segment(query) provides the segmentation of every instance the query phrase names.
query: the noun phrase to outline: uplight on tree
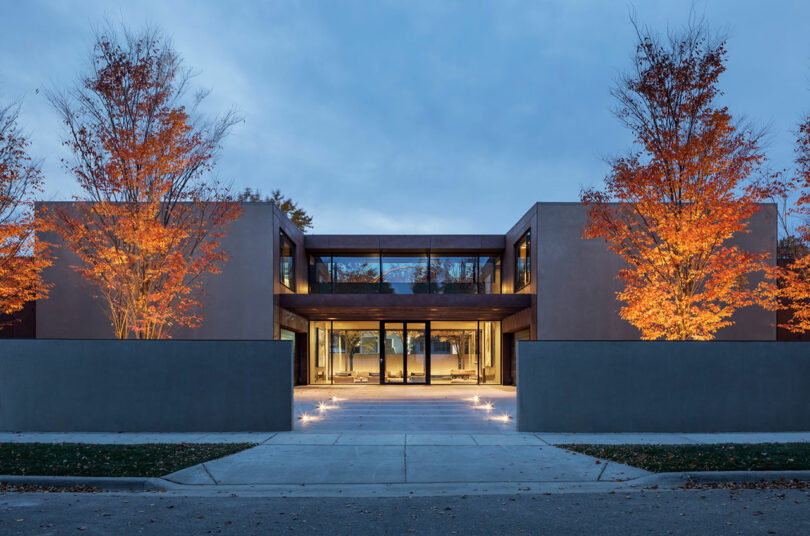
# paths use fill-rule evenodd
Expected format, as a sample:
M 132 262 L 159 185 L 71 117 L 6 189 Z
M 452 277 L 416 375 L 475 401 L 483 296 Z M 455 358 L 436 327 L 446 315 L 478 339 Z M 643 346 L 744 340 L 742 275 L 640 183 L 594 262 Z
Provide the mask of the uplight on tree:
M 619 315 L 640 330 L 643 339 L 692 340 L 713 339 L 718 329 L 731 325 L 734 311 L 755 304 L 771 307 L 774 288 L 770 280 L 769 251 L 748 252 L 728 243 L 733 236 L 747 232 L 748 219 L 759 209 L 758 203 L 767 197 L 766 189 L 753 183 L 764 158 L 759 142 L 760 134 L 734 121 L 728 110 L 717 103 L 719 77 L 725 71 L 726 53 L 724 41 L 713 36 L 703 24 L 691 24 L 683 31 L 662 37 L 636 27 L 638 35 L 633 72 L 622 79 L 612 93 L 618 102 L 617 117 L 633 132 L 635 145 L 631 152 L 613 160 L 603 188 L 583 191 L 582 200 L 589 209 L 584 238 L 602 238 L 627 264 L 618 274 L 625 286 L 616 296 L 623 303 Z
M 201 324 L 200 299 L 206 274 L 216 274 L 228 257 L 218 241 L 241 212 L 238 205 L 211 174 L 222 139 L 238 119 L 232 112 L 208 121 L 202 121 L 194 111 L 206 94 L 199 92 L 188 98 L 190 73 L 175 50 L 158 31 L 148 30 L 137 35 L 110 28 L 96 38 L 90 72 L 69 92 L 51 92 L 49 98 L 67 126 L 66 145 L 74 156 L 66 165 L 81 189 L 74 203 L 53 210 L 47 219 L 62 241 L 82 261 L 74 268 L 93 285 L 106 307 L 116 338 L 167 338 L 177 326 L 197 327 Z

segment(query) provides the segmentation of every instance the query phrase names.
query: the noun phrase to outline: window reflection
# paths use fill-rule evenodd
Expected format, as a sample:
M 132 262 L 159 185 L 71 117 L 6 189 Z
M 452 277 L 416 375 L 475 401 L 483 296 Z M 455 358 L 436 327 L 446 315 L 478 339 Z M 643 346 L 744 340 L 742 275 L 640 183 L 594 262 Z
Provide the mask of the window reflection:
M 310 259 L 310 293 L 332 293 L 332 280 L 331 257 L 312 256 Z
M 381 292 L 386 293 L 404 294 L 423 293 L 428 292 L 428 258 L 424 255 L 393 256 L 389 255 L 382 255 L 382 279 Z
M 333 283 L 332 287 L 334 293 L 347 293 L 358 294 L 379 292 L 380 271 L 379 256 L 375 255 L 361 256 L 333 257 Z
M 431 271 L 430 276 L 432 292 L 442 294 L 462 294 L 477 293 L 477 288 L 475 282 L 475 276 L 477 260 L 476 256 L 468 257 L 431 257 Z

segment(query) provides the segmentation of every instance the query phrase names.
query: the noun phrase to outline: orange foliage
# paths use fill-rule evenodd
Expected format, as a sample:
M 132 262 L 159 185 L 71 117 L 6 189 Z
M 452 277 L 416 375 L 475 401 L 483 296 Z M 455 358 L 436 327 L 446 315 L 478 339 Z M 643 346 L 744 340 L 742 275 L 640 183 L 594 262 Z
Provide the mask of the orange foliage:
M 732 324 L 731 317 L 736 309 L 756 303 L 770 308 L 773 295 L 767 252 L 749 253 L 727 243 L 734 234 L 746 232 L 747 219 L 759 209 L 757 204 L 768 192 L 745 183 L 763 161 L 756 134 L 734 124 L 726 108 L 714 107 L 718 78 L 725 69 L 725 50 L 723 42 L 713 41 L 703 27 L 690 27 L 684 34 L 664 41 L 648 33 L 641 34 L 635 57 L 635 72 L 621 81 L 613 93 L 620 104 L 617 115 L 633 133 L 640 150 L 614 160 L 603 190 L 590 189 L 583 192 L 582 201 L 590 208 L 584 238 L 603 238 L 627 263 L 617 276 L 625 283 L 617 298 L 624 303 L 619 315 L 640 330 L 644 339 L 688 340 L 711 340 L 718 329 Z M 760 284 L 750 285 L 748 277 L 758 272 L 766 276 Z
M 194 125 L 186 109 L 179 103 L 188 79 L 176 54 L 153 32 L 136 39 L 128 35 L 122 44 L 113 37 L 101 36 L 94 49 L 94 72 L 70 95 L 50 95 L 52 101 L 65 120 L 70 133 L 66 143 L 76 157 L 69 168 L 84 193 L 75 202 L 53 210 L 47 219 L 64 243 L 83 262 L 74 268 L 93 284 L 106 304 L 116 338 L 168 338 L 175 326 L 198 327 L 202 320 L 199 308 L 205 274 L 217 273 L 228 256 L 219 246 L 228 224 L 240 215 L 239 205 L 231 200 L 227 190 L 205 178 L 213 165 L 221 138 L 236 119 L 230 115 L 202 128 Z
M 790 209 L 789 214 L 799 216 L 804 223 L 796 229 L 797 236 L 789 236 L 787 242 L 793 245 L 790 250 L 791 260 L 785 268 L 779 272 L 780 282 L 779 296 L 782 306 L 791 311 L 790 319 L 779 326 L 798 333 L 810 331 L 810 257 L 807 253 L 810 242 L 810 116 L 800 126 L 796 150 L 798 167 L 795 176 L 785 184 L 787 189 L 794 188 L 799 191 L 799 196 L 794 206 Z
M 43 181 L 39 168 L 27 153 L 28 142 L 17 128 L 18 108 L 9 106 L 0 109 L 0 314 L 8 315 L 22 309 L 26 302 L 47 297 L 47 290 L 40 277 L 42 269 L 50 264 L 45 244 L 35 239 L 34 202 L 33 196 L 41 190 Z

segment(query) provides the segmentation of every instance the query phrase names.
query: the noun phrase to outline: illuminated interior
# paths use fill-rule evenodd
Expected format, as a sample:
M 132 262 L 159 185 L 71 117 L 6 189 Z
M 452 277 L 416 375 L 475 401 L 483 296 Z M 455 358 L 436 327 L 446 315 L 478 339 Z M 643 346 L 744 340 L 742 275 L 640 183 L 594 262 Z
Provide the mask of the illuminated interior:
M 501 383 L 501 322 L 480 321 L 386 322 L 374 321 L 315 321 L 310 323 L 309 360 L 309 384 L 462 384 Z

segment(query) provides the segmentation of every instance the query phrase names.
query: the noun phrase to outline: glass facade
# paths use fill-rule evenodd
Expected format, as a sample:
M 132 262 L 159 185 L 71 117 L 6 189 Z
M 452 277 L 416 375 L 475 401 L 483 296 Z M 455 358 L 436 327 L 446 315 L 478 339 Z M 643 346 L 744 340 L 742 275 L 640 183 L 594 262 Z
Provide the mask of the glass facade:
M 501 335 L 500 322 L 474 321 L 388 322 L 373 321 L 361 322 L 319 321 L 310 323 L 309 380 L 310 384 L 467 384 L 490 383 L 497 384 L 501 382 Z
M 515 245 L 515 292 L 527 286 L 531 281 L 531 238 L 530 231 L 527 231 Z
M 437 294 L 499 294 L 501 290 L 501 256 L 457 255 L 444 255 L 432 253 L 414 253 L 410 254 L 363 254 L 334 256 L 323 254 L 310 256 L 309 265 L 310 293 L 341 293 L 356 294 L 379 293 L 410 294 L 432 293 Z
M 295 291 L 295 269 L 294 265 L 295 259 L 295 245 L 283 231 L 280 231 L 279 241 L 280 247 L 280 266 L 279 273 L 280 281 L 283 285 L 291 290 Z

